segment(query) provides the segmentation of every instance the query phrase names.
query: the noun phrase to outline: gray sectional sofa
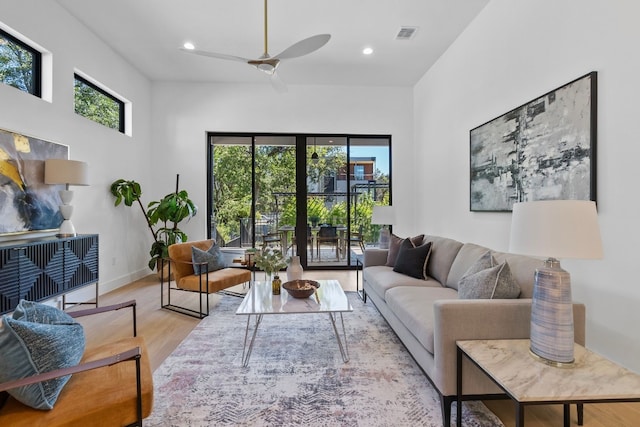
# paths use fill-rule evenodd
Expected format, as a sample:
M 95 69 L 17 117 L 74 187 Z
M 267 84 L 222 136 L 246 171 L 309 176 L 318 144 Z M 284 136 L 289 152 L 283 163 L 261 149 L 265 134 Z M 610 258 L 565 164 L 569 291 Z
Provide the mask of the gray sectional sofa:
M 497 262 L 507 261 L 512 275 L 520 287 L 520 296 L 515 299 L 458 299 L 458 285 L 464 274 L 490 249 L 471 243 L 463 243 L 449 238 L 425 235 L 423 243 L 431 242 L 431 251 L 426 264 L 426 279 L 411 277 L 395 271 L 393 267 L 387 266 L 388 250 L 366 249 L 364 254 L 363 273 L 365 301 L 373 302 L 440 394 L 444 426 L 450 426 L 451 404 L 456 398 L 456 341 L 475 339 L 520 339 L 529 337 L 531 301 L 535 269 L 542 264 L 541 260 L 514 254 L 491 251 Z M 500 390 L 474 366 L 465 359 L 463 386 L 463 392 L 467 400 L 477 399 L 481 396 L 500 394 Z M 585 337 L 585 307 L 581 304 L 574 304 L 575 341 L 584 345 Z

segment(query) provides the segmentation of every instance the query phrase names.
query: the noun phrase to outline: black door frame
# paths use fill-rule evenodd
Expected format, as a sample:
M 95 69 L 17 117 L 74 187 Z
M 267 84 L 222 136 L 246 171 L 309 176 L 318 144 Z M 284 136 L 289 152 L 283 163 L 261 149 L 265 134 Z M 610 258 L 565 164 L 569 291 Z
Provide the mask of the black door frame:
M 296 248 L 305 248 L 304 252 L 297 249 L 303 268 L 314 270 L 347 270 L 356 269 L 356 265 L 351 265 L 351 251 L 347 251 L 346 265 L 308 266 L 306 230 L 307 224 L 307 190 L 306 186 L 307 156 L 307 139 L 311 137 L 334 138 L 346 138 L 347 158 L 347 235 L 350 235 L 351 221 L 351 176 L 349 169 L 351 154 L 351 139 L 386 139 L 389 143 L 389 203 L 392 204 L 392 136 L 383 134 L 350 134 L 328 133 L 289 133 L 237 132 L 222 132 L 206 131 L 207 187 L 206 191 L 207 203 L 207 238 L 211 239 L 211 228 L 213 217 L 212 183 L 213 179 L 213 138 L 224 136 L 240 138 L 251 138 L 252 169 L 251 173 L 252 199 L 251 205 L 252 235 L 252 245 L 255 246 L 256 237 L 255 222 L 255 209 L 256 201 L 254 196 L 255 192 L 255 156 L 256 138 L 281 136 L 286 137 L 295 137 L 296 141 L 296 230 L 304 230 L 296 234 Z

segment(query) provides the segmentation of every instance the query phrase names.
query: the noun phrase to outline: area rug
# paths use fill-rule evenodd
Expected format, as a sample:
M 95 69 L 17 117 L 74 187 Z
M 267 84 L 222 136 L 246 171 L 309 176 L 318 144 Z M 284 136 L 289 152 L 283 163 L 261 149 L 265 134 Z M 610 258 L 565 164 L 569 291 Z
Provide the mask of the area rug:
M 238 297 L 224 296 L 208 318 L 204 319 L 154 373 L 155 398 L 153 414 L 144 421 L 146 426 L 424 426 L 442 427 L 439 395 L 371 302 L 364 304 L 355 293 L 348 293 L 354 311 L 344 315 L 350 358 L 348 363 L 343 361 L 327 314 L 264 315 L 248 367 L 241 366 L 246 317 L 234 314 L 241 301 Z M 501 421 L 480 402 L 464 402 L 463 407 L 463 426 L 502 426 Z M 455 422 L 455 403 L 452 417 Z

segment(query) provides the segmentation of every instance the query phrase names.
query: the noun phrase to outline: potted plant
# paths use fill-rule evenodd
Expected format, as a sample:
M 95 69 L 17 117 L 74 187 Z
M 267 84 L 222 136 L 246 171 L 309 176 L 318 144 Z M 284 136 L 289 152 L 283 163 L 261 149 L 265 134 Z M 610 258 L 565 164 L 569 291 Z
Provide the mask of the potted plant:
M 287 260 L 280 250 L 269 248 L 271 247 L 264 247 L 261 251 L 257 251 L 255 257 L 255 264 L 259 269 L 264 270 L 268 278 L 274 273 L 276 273 L 287 266 Z
M 178 228 L 179 223 L 196 215 L 198 207 L 189 199 L 187 191 L 183 190 L 179 191 L 179 175 L 177 175 L 175 192 L 168 194 L 158 201 L 153 201 L 148 204 L 146 210 L 141 199 L 142 192 L 140 184 L 132 180 L 118 179 L 111 184 L 111 192 L 115 199 L 114 205 L 118 207 L 123 201 L 126 206 L 132 206 L 134 202 L 138 203 L 144 215 L 154 240 L 151 247 L 150 254 L 151 258 L 148 264 L 151 270 L 155 269 L 159 259 L 168 256 L 168 246 L 175 243 L 187 241 L 188 237 L 183 231 Z
M 317 226 L 320 220 L 320 217 L 316 215 L 315 215 L 308 216 L 312 226 L 315 227 Z

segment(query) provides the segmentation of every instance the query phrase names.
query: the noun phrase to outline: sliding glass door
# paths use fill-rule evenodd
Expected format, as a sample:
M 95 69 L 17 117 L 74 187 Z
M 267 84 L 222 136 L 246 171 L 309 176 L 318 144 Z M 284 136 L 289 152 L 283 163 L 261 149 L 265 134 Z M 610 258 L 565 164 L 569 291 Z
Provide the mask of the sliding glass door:
M 208 189 L 208 213 L 210 220 L 209 235 L 222 246 L 240 248 L 255 247 L 259 249 L 269 246 L 282 250 L 289 256 L 299 255 L 305 268 L 348 268 L 355 265 L 355 253 L 377 242 L 379 226 L 371 225 L 371 212 L 373 204 L 390 204 L 390 136 L 234 134 L 210 133 L 208 137 L 209 182 Z

